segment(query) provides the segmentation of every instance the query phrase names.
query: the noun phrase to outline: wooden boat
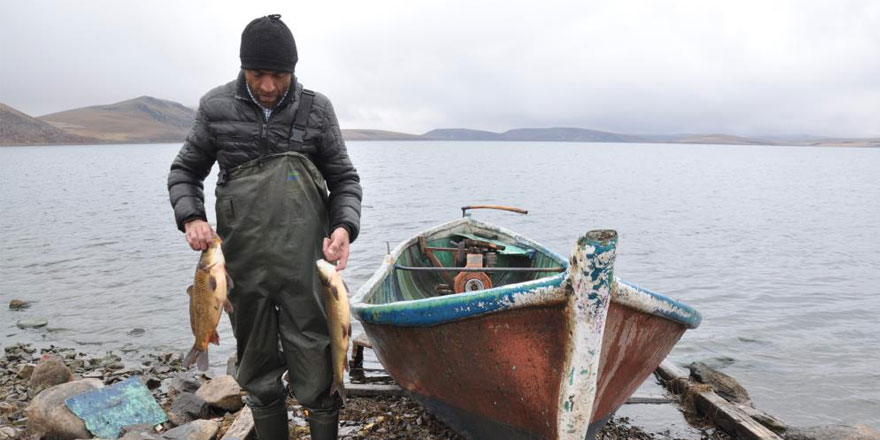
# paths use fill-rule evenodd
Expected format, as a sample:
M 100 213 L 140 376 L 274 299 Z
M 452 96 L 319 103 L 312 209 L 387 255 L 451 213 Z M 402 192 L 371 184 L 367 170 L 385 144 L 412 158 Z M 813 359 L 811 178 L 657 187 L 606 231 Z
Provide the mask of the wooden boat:
M 460 434 L 470 439 L 592 439 L 614 412 L 627 400 L 667 355 L 686 329 L 698 327 L 701 315 L 690 306 L 613 278 L 617 233 L 609 230 L 592 231 L 579 238 L 569 260 L 516 233 L 467 217 L 435 227 L 404 242 L 388 254 L 378 270 L 352 298 L 351 312 L 361 321 L 379 361 L 402 388 Z

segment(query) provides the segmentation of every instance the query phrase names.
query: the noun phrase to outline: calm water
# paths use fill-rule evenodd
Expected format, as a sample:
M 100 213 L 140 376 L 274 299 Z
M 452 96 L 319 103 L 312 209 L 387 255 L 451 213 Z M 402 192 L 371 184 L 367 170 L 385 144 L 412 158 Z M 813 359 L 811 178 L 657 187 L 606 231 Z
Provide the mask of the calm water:
M 393 245 L 425 228 L 460 216 L 459 206 L 475 202 L 507 204 L 530 209 L 529 216 L 477 211 L 475 217 L 507 226 L 567 255 L 577 235 L 593 228 L 614 228 L 621 234 L 615 274 L 627 280 L 686 301 L 705 314 L 701 328 L 688 332 L 670 356 L 677 361 L 710 361 L 743 382 L 758 406 L 794 424 L 863 423 L 880 430 L 880 318 L 880 150 L 735 146 L 646 145 L 639 144 L 351 142 L 348 147 L 362 177 L 365 194 L 362 231 L 345 274 L 350 287 L 360 286 L 378 266 L 388 241 Z M 0 346 L 18 341 L 79 347 L 84 352 L 101 352 L 125 346 L 185 351 L 191 346 L 185 290 L 198 258 L 175 228 L 165 186 L 167 170 L 180 145 L 99 146 L 0 148 L 0 300 Z M 221 367 L 235 346 L 227 320 L 222 320 L 220 349 L 212 348 L 212 364 Z M 48 329 L 19 330 L 14 323 L 27 315 L 49 318 Z M 13 298 L 34 301 L 30 310 L 12 313 L 4 306 Z M 133 328 L 147 329 L 140 338 L 126 335 Z

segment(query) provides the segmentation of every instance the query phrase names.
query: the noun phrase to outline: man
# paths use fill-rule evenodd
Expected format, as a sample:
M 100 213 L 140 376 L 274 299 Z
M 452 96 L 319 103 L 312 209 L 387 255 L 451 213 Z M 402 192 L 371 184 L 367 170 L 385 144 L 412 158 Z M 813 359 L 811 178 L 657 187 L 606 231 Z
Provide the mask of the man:
M 321 257 L 336 262 L 340 271 L 347 265 L 350 243 L 358 236 L 362 193 L 357 172 L 348 156 L 332 106 L 325 96 L 302 88 L 293 74 L 298 55 L 293 36 L 278 14 L 254 19 L 242 32 L 240 52 L 242 70 L 236 80 L 208 92 L 201 100 L 195 122 L 171 169 L 167 183 L 177 223 L 193 250 L 205 250 L 214 235 L 204 211 L 203 181 L 216 160 L 220 167 L 216 191 L 217 234 L 222 238 L 228 273 L 235 284 L 228 295 L 235 311 L 230 316 L 237 345 L 239 384 L 249 393 L 247 401 L 252 410 L 258 437 L 262 440 L 288 439 L 286 394 L 280 377 L 287 369 L 290 391 L 308 411 L 313 440 L 337 439 L 339 396 L 328 394 L 332 380 L 328 329 L 314 262 Z

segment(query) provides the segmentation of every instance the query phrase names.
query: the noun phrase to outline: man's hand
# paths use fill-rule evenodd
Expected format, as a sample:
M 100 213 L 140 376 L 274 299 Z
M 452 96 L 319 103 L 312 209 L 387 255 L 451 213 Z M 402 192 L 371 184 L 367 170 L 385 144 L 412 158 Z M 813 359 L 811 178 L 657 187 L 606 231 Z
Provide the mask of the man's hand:
M 196 219 L 187 222 L 184 224 L 185 230 L 185 238 L 192 249 L 198 251 L 204 251 L 208 248 L 216 235 L 208 222 L 200 219 Z
M 323 252 L 326 260 L 331 263 L 336 262 L 336 267 L 337 271 L 341 271 L 345 268 L 349 257 L 350 239 L 347 229 L 339 227 L 334 230 L 329 238 L 324 238 L 323 243 Z

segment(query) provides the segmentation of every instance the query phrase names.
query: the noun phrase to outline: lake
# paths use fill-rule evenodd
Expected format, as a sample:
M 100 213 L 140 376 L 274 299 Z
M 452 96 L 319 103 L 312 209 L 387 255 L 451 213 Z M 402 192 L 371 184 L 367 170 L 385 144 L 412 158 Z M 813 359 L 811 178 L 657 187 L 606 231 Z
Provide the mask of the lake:
M 669 357 L 676 362 L 706 361 L 739 380 L 748 389 L 757 407 L 796 425 L 863 423 L 880 430 L 880 224 L 880 149 L 591 143 L 417 142 L 349 142 L 349 152 L 360 173 L 365 193 L 361 233 L 344 276 L 354 290 L 379 266 L 386 249 L 428 227 L 461 216 L 460 207 L 472 203 L 508 204 L 530 210 L 528 215 L 476 210 L 474 217 L 521 232 L 566 256 L 580 233 L 597 228 L 615 228 L 620 235 L 615 275 L 693 305 L 704 315 L 702 327 L 688 332 Z M 156 145 L 0 147 L 0 300 L 0 346 L 18 342 L 76 347 L 85 353 L 125 349 L 188 351 L 192 344 L 186 294 L 198 258 L 175 227 L 166 189 L 166 176 L 179 144 Z M 221 347 L 211 347 L 211 364 L 222 370 L 235 345 L 228 322 L 224 317 L 220 327 Z M 18 319 L 35 316 L 48 318 L 47 328 L 22 330 L 15 325 Z M 30 309 L 15 312 L 6 308 L 12 298 L 34 302 Z M 206 185 L 212 222 L 214 170 Z M 137 337 L 127 334 L 136 327 L 147 330 Z

